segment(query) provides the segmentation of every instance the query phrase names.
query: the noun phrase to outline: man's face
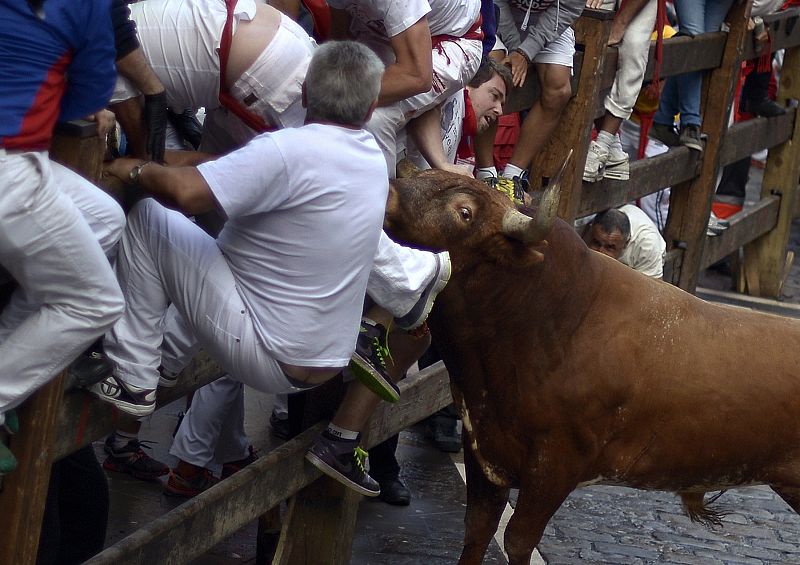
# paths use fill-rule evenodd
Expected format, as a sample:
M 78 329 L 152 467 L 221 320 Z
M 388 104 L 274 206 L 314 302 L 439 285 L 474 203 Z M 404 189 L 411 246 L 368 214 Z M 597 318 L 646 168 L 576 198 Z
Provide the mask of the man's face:
M 477 121 L 478 126 L 478 131 L 485 131 L 502 113 L 502 106 L 505 101 L 506 93 L 505 83 L 500 76 L 495 74 L 490 80 L 482 84 L 476 88 L 468 87 L 469 95 Z
M 624 250 L 627 243 L 618 229 L 614 229 L 610 233 L 605 231 L 601 226 L 594 224 L 589 231 L 587 243 L 590 249 L 597 251 L 614 259 L 618 259 Z

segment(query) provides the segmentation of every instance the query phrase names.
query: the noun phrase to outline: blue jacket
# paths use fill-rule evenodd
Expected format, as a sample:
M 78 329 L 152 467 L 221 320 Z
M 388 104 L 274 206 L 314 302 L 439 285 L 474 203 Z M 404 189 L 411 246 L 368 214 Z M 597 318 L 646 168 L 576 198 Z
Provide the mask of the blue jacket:
M 40 150 L 48 148 L 56 121 L 64 121 L 84 117 L 105 107 L 113 91 L 116 75 L 114 38 L 111 21 L 110 0 L 45 0 L 40 14 L 36 15 L 25 0 L 0 0 L 0 148 L 21 150 Z

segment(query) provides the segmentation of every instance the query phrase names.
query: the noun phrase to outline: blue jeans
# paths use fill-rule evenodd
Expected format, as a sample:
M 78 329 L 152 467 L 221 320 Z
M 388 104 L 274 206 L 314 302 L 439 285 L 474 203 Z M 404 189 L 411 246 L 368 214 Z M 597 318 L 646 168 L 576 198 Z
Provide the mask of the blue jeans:
M 659 108 L 653 120 L 658 124 L 672 125 L 676 114 L 680 114 L 681 126 L 701 124 L 700 110 L 703 70 L 669 77 L 662 93 Z M 680 26 L 679 30 L 682 35 L 692 36 L 708 32 L 718 31 L 734 0 L 675 0 L 675 6 Z

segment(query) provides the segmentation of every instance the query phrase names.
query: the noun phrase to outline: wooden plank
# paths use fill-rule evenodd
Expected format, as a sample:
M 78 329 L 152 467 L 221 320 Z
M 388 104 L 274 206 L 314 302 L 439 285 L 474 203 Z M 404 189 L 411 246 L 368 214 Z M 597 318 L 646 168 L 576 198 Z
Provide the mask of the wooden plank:
M 88 391 L 76 390 L 65 395 L 61 405 L 56 425 L 58 432 L 54 440 L 54 460 L 59 459 L 92 442 L 116 429 L 120 421 L 132 418 L 109 404 L 94 398 Z M 158 389 L 157 407 L 164 406 L 180 398 L 202 386 L 218 378 L 224 374 L 221 368 L 204 353 L 200 353 L 182 373 L 176 386 L 168 389 L 162 388 Z
M 15 471 L 4 477 L 2 493 L 0 493 L 0 531 L 5 542 L 0 545 L 0 564 L 31 565 L 36 563 L 40 533 L 49 484 L 51 466 L 53 461 L 52 444 L 56 434 L 55 422 L 62 396 L 64 372 L 41 388 L 18 408 L 20 432 L 9 440 L 9 446 L 17 458 L 18 465 Z
M 748 275 L 748 287 L 751 294 L 773 297 L 779 296 L 783 278 L 787 244 L 794 215 L 798 178 L 800 174 L 800 157 L 798 149 L 800 142 L 800 120 L 796 120 L 791 139 L 769 151 L 762 184 L 762 198 L 774 194 L 781 195 L 781 205 L 776 229 L 757 240 L 745 249 L 745 264 Z M 796 47 L 786 52 L 778 96 L 780 101 L 785 102 L 789 99 L 800 97 L 800 47 Z
M 185 563 L 207 551 L 220 541 L 319 478 L 321 473 L 303 459 L 305 452 L 325 424 L 320 423 L 264 456 L 231 477 L 148 524 L 101 553 L 87 563 L 116 565 L 150 563 Z M 367 447 L 373 446 L 452 402 L 447 373 L 440 362 L 400 382 L 401 396 L 400 402 L 394 405 L 382 403 L 370 421 Z
M 772 118 L 758 118 L 733 124 L 725 135 L 720 155 L 720 166 L 725 166 L 749 156 L 763 149 L 770 149 L 790 139 L 794 131 L 794 124 L 797 108 L 788 108 L 785 115 Z
M 730 218 L 730 227 L 717 236 L 707 237 L 701 262 L 701 268 L 704 269 L 735 252 L 740 248 L 775 228 L 777 224 L 780 205 L 780 198 L 776 196 L 770 196 L 761 200 L 754 206 L 746 209 Z
M 675 246 L 677 242 L 684 242 L 686 246 L 680 271 L 677 278 L 678 286 L 691 293 L 695 287 L 702 257 L 708 218 L 715 189 L 723 134 L 727 131 L 729 115 L 739 71 L 750 8 L 750 2 L 734 4 L 726 20 L 730 26 L 721 66 L 710 73 L 705 82 L 702 131 L 709 134 L 703 155 L 700 175 L 691 181 L 672 187 L 670 199 L 670 211 L 665 232 L 668 246 Z

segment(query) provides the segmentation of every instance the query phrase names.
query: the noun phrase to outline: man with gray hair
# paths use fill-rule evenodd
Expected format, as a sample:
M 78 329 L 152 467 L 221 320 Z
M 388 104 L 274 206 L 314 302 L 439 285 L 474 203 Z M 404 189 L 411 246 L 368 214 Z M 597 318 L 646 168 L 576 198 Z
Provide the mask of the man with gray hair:
M 307 109 L 305 126 L 259 135 L 243 148 L 195 167 L 167 167 L 134 159 L 118 159 L 107 169 L 110 174 L 132 183 L 153 197 L 141 201 L 131 210 L 116 271 L 127 302 L 125 315 L 106 337 L 105 352 L 114 365 L 114 374 L 91 389 L 98 397 L 137 417 L 154 412 L 164 317 L 171 302 L 207 352 L 235 379 L 269 394 L 296 392 L 326 382 L 347 366 L 355 348 L 366 285 L 381 231 L 388 188 L 385 162 L 375 139 L 362 128 L 376 106 L 384 65 L 369 49 L 354 42 L 332 42 L 315 50 L 303 86 L 303 102 Z M 317 441 L 314 464 L 362 494 L 376 496 L 379 487 L 365 472 L 358 445 L 359 430 L 335 424 L 350 421 L 361 404 L 344 400 L 330 427 Z M 218 209 L 228 221 L 215 240 L 180 213 L 196 214 Z M 358 380 L 350 385 L 372 394 Z

